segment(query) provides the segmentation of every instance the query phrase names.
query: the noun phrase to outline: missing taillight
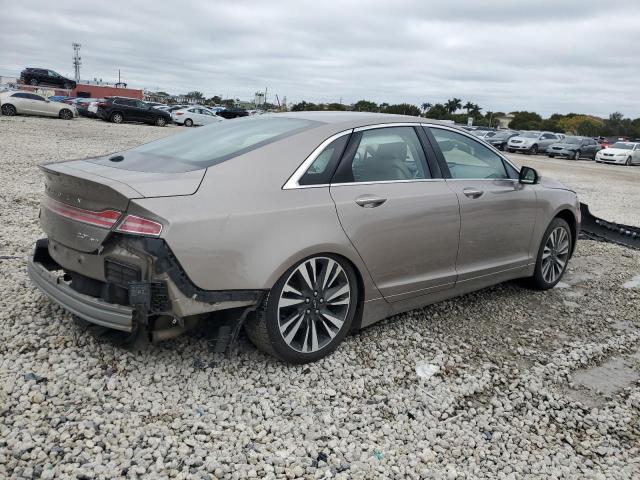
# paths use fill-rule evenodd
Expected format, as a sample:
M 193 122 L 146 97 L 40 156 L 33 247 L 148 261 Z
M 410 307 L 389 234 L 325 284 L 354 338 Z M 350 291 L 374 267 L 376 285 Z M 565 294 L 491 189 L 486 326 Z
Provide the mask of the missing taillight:
M 115 230 L 120 232 L 140 235 L 159 236 L 163 227 L 161 223 L 134 215 L 127 215 L 123 221 L 118 226 Z
M 49 197 L 45 197 L 43 201 L 43 206 L 53 212 L 65 218 L 98 227 L 109 229 L 113 227 L 121 217 L 121 212 L 114 210 L 109 210 L 95 211 L 83 209 L 59 202 Z

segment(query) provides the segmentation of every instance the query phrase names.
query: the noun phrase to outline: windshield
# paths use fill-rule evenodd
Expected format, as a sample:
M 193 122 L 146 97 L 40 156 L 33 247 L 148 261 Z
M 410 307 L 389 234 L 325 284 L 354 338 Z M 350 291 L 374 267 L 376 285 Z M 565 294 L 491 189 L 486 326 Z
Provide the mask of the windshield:
M 575 137 L 571 136 L 569 137 L 565 137 L 561 142 L 561 143 L 572 144 L 581 144 L 582 140 L 582 138 L 580 137 Z
M 97 159 L 92 162 L 115 168 L 137 171 L 160 172 L 187 172 L 209 167 L 299 132 L 317 126 L 319 122 L 301 119 L 263 116 L 258 118 L 248 117 L 219 122 L 184 133 L 163 138 L 120 153 L 124 160 L 114 163 L 105 158 Z
M 504 139 L 514 135 L 514 133 L 509 131 L 498 131 L 500 132 L 496 132 L 494 136 L 491 138 L 498 139 Z
M 632 150 L 634 146 L 634 144 L 632 143 L 618 142 L 616 142 L 609 148 L 623 149 L 628 150 Z
M 523 132 L 525 133 L 521 133 L 520 136 L 526 138 L 538 138 L 540 134 L 539 132 Z

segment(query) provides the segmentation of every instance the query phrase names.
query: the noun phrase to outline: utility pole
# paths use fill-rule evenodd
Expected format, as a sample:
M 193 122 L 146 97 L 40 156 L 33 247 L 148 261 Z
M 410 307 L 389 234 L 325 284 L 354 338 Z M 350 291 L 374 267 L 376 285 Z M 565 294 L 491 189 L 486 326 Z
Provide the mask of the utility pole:
M 80 83 L 80 74 L 81 58 L 79 54 L 80 48 L 81 48 L 81 44 L 73 42 L 72 45 L 74 50 L 73 63 L 76 83 Z

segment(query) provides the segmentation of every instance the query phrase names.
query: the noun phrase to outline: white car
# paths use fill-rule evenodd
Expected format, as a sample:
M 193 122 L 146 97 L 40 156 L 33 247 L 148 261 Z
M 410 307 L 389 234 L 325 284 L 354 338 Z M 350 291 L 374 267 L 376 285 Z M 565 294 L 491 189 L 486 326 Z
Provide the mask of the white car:
M 78 117 L 78 111 L 74 105 L 69 105 L 64 103 L 51 101 L 40 95 L 33 93 L 21 91 L 14 91 L 0 94 L 0 110 L 3 115 L 12 116 L 17 114 L 26 115 L 33 115 L 55 117 L 68 120 Z
M 599 151 L 596 155 L 595 160 L 599 163 L 606 163 L 623 164 L 628 166 L 640 164 L 640 143 L 630 142 L 616 142 L 611 146 Z
M 194 106 L 171 112 L 171 116 L 174 123 L 183 125 L 189 127 L 196 125 L 203 125 L 225 121 L 222 117 L 217 116 L 214 112 L 204 107 L 196 107 Z

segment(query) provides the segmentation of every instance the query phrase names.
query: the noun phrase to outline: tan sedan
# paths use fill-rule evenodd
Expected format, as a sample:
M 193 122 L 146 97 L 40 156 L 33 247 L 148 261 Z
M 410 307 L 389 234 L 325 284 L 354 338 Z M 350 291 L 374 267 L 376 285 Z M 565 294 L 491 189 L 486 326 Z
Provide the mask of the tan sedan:
M 34 93 L 18 91 L 19 92 L 8 92 L 0 94 L 0 109 L 3 115 L 12 116 L 17 114 L 56 117 L 67 120 L 70 120 L 79 115 L 75 107 L 67 104 L 51 101 L 40 95 Z

